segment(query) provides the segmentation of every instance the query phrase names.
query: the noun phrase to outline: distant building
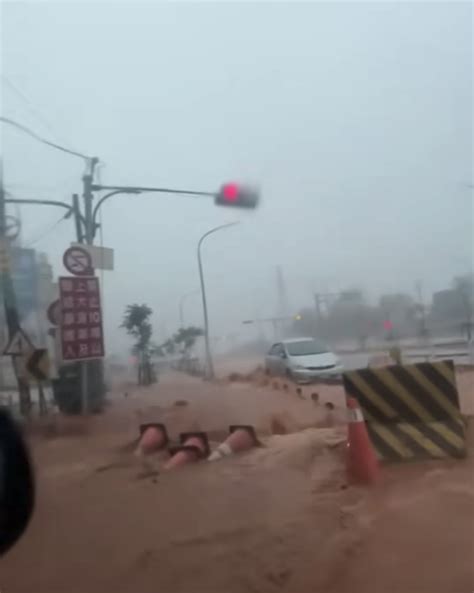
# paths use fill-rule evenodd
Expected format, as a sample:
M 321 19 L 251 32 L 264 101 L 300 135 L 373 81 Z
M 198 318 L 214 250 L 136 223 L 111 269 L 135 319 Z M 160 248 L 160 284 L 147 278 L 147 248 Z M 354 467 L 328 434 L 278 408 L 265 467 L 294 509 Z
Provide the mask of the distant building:
M 384 317 L 385 323 L 390 322 L 395 336 L 409 335 L 413 333 L 413 328 L 417 326 L 417 308 L 413 298 L 410 295 L 402 293 L 388 294 L 382 295 L 379 300 L 379 307 Z
M 32 249 L 15 246 L 10 249 L 11 272 L 17 307 L 21 320 L 26 317 L 37 308 L 38 284 L 38 268 L 36 256 L 36 251 Z
M 13 246 L 10 253 L 11 270 L 13 285 L 18 313 L 22 327 L 31 337 L 35 344 L 44 344 L 48 325 L 46 317 L 46 311 L 54 296 L 53 271 L 46 254 L 40 253 L 33 249 Z M 4 335 L 0 336 L 2 343 L 6 338 L 6 328 L 4 322 L 4 312 L 3 295 L 0 295 L 0 317 Z
M 412 310 L 414 305 L 414 299 L 409 295 L 402 293 L 396 293 L 390 294 L 382 295 L 379 300 L 379 304 L 380 308 L 389 311 L 398 311 L 400 312 L 405 311 L 407 312 Z
M 353 305 L 357 306 L 365 304 L 365 299 L 362 291 L 358 290 L 348 290 L 340 292 L 337 301 L 337 305 L 346 305 L 350 306 Z
M 433 318 L 437 320 L 463 320 L 466 316 L 465 305 L 460 290 L 447 289 L 433 293 L 433 303 L 431 313 Z

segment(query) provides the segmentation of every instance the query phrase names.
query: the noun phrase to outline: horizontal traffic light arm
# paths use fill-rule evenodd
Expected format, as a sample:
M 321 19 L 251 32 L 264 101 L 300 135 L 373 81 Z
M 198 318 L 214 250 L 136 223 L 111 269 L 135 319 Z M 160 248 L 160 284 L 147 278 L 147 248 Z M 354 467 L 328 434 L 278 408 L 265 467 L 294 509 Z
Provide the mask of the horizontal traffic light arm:
M 212 192 L 166 188 L 149 187 L 139 186 L 115 186 L 92 184 L 91 191 L 110 191 L 107 194 L 100 198 L 95 207 L 93 213 L 93 224 L 95 229 L 97 222 L 97 214 L 99 209 L 104 202 L 111 197 L 118 194 L 164 193 L 173 194 L 201 196 L 214 198 L 216 205 L 220 205 L 239 208 L 254 208 L 258 205 L 259 199 L 259 195 L 257 191 L 242 185 L 234 183 L 229 183 L 221 186 L 219 192 Z
M 206 192 L 202 191 L 186 190 L 167 188 L 148 187 L 136 186 L 109 186 L 93 184 L 91 188 L 94 191 L 101 191 L 110 190 L 119 193 L 128 193 L 132 194 L 149 192 L 156 193 L 183 194 L 181 195 L 194 195 L 211 197 L 215 197 L 216 193 L 214 192 Z
M 107 186 L 94 184 L 91 188 L 94 191 L 111 190 L 99 199 L 93 211 L 92 217 L 93 233 L 94 235 L 98 225 L 97 220 L 98 211 L 104 202 L 115 195 L 122 194 L 138 194 L 150 192 L 153 193 L 170 193 L 188 195 L 197 195 L 209 197 L 215 197 L 215 194 L 207 192 L 200 192 L 192 191 L 161 188 L 138 187 L 132 186 Z

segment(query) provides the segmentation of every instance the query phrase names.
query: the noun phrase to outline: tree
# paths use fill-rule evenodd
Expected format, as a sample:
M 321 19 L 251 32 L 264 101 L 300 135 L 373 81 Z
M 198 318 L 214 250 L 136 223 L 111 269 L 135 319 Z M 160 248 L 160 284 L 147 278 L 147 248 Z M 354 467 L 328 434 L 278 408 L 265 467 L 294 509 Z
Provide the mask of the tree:
M 178 364 L 178 368 L 193 375 L 199 374 L 200 370 L 196 359 L 194 359 L 189 355 L 196 342 L 196 339 L 204 334 L 203 329 L 191 326 L 186 328 L 180 328 L 176 334 L 172 338 L 174 343 L 179 350 L 181 355 L 181 358 Z
M 151 348 L 151 353 L 155 355 L 160 357 L 164 357 L 167 355 L 173 355 L 176 350 L 176 345 L 172 338 L 168 338 L 163 344 L 159 345 L 153 345 Z
M 183 355 L 187 355 L 194 345 L 196 341 L 196 339 L 204 334 L 203 329 L 191 326 L 186 328 L 180 328 L 173 338 L 174 343 L 178 346 L 181 346 L 181 351 Z
M 180 354 L 180 359 L 178 362 L 178 369 L 193 373 L 194 374 L 198 371 L 195 362 L 190 356 L 190 352 L 195 344 L 198 337 L 204 335 L 203 329 L 191 326 L 190 327 L 182 328 L 170 338 L 166 340 L 163 344 L 152 347 L 152 354 L 162 357 L 167 355 Z
M 132 349 L 132 353 L 136 355 L 138 359 L 138 385 L 148 385 L 152 383 L 153 379 L 152 367 L 150 359 L 151 349 L 152 326 L 149 319 L 152 314 L 152 309 L 146 305 L 131 304 L 126 307 L 121 327 L 125 328 L 128 335 L 132 336 L 136 341 Z

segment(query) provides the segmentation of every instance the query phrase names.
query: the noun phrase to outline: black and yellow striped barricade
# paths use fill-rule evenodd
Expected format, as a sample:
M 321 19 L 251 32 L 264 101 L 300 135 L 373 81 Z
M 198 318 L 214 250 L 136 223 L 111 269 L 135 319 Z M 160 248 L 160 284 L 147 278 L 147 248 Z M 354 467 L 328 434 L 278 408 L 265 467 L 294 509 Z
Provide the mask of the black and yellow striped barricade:
M 346 394 L 357 399 L 362 410 L 373 445 L 382 459 L 399 461 L 432 458 L 460 458 L 466 455 L 464 424 L 461 416 L 453 362 L 449 360 L 431 363 L 425 362 L 417 364 L 388 366 L 381 368 L 366 368 L 345 373 L 343 377 Z

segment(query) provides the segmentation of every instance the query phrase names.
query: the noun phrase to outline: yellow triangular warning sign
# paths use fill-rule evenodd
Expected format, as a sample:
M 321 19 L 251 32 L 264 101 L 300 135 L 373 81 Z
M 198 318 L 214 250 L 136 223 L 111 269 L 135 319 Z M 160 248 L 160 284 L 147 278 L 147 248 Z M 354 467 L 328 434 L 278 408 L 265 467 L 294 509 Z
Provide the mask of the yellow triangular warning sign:
M 3 351 L 3 356 L 19 356 L 23 355 L 32 350 L 33 347 L 31 342 L 25 333 L 20 327 L 12 337 Z

